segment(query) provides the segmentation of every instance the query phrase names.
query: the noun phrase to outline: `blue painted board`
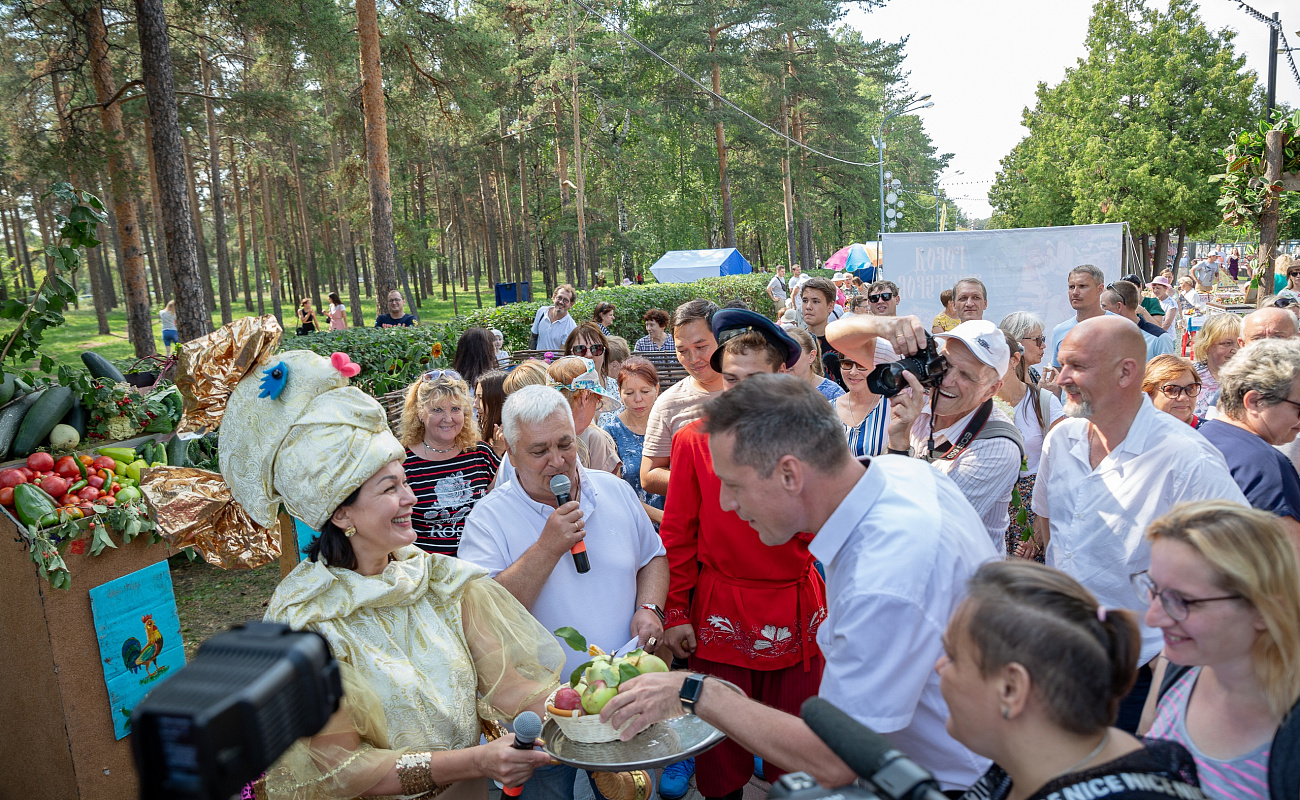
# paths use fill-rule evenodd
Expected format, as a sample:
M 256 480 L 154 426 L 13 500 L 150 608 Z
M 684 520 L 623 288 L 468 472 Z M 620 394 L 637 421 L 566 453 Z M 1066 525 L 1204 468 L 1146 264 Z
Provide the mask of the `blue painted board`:
M 143 569 L 93 588 L 89 592 L 116 738 L 121 739 L 130 733 L 130 716 L 134 707 L 151 689 L 178 671 L 186 663 L 180 625 L 168 563 L 161 561 Z

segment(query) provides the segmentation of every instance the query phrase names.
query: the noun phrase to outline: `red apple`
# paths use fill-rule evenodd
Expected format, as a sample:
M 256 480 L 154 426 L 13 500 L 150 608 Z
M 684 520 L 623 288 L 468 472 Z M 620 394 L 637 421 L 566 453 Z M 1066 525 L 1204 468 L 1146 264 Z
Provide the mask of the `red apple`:
M 560 689 L 556 694 L 554 701 L 554 706 L 559 709 L 566 710 L 573 710 L 578 709 L 581 705 L 581 697 L 577 691 L 571 688 L 566 687 Z

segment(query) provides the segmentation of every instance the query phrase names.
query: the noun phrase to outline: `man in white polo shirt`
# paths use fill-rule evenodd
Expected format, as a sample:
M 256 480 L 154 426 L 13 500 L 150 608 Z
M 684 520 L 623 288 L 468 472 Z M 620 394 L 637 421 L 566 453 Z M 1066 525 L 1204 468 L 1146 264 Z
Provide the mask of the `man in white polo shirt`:
M 562 284 L 556 288 L 553 298 L 553 305 L 538 308 L 530 332 L 530 349 L 561 351 L 568 336 L 578 325 L 570 313 L 576 294 L 572 286 L 568 284 Z
M 1059 351 L 1065 418 L 1045 437 L 1031 506 L 1037 516 L 1033 543 L 1046 551 L 1046 562 L 1078 579 L 1105 607 L 1133 609 L 1141 623 L 1147 607 L 1129 581 L 1132 576 L 1149 568 L 1150 545 L 1143 535 L 1151 522 L 1180 502 L 1220 498 L 1247 504 L 1220 451 L 1187 424 L 1157 410 L 1142 389 L 1147 347 L 1140 331 L 1128 320 L 1109 315 L 1081 321 L 1065 336 Z M 1120 705 L 1118 728 L 1135 731 L 1152 677 L 1149 664 L 1163 648 L 1161 631 L 1143 624 L 1138 682 Z
M 806 531 L 815 533 L 810 548 L 826 570 L 828 612 L 816 635 L 826 662 L 819 695 L 875 730 L 935 775 L 944 791 L 963 791 L 976 781 L 989 763 L 962 746 L 945 731 L 947 711 L 933 666 L 943 651 L 942 635 L 948 619 L 965 596 L 967 578 L 996 554 L 970 504 L 949 478 L 917 460 L 885 455 L 864 463 L 852 459 L 838 418 L 819 393 L 795 376 L 756 375 L 706 403 L 705 424 L 714 470 L 721 483 L 719 503 L 755 528 L 763 544 L 777 546 Z M 601 715 L 617 727 L 632 720 L 621 736 L 627 740 L 653 722 L 691 711 L 721 730 L 747 750 L 788 769 L 808 771 L 825 787 L 842 786 L 855 776 L 799 718 L 758 703 L 705 676 L 674 672 L 639 676 L 622 689 Z M 914 351 L 925 332 L 915 317 L 892 321 L 908 331 L 899 349 Z

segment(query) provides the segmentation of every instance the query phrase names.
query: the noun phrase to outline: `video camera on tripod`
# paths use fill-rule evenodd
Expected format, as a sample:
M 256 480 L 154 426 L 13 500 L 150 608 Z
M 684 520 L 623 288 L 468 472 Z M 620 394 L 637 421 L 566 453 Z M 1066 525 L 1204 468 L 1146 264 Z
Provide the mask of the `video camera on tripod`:
M 946 800 L 936 781 L 928 771 L 893 747 L 887 739 L 854 719 L 822 698 L 812 696 L 801 707 L 801 716 L 816 735 L 870 787 L 854 785 L 828 790 L 817 784 L 809 774 L 800 772 L 786 774 L 773 784 L 768 797 L 786 800 Z

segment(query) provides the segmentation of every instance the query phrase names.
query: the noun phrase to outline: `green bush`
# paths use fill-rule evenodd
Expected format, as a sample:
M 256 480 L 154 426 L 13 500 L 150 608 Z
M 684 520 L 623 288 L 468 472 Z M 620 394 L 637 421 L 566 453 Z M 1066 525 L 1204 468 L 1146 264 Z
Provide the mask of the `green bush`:
M 281 350 L 305 349 L 326 356 L 336 351 L 346 352 L 363 369 L 352 383 L 375 397 L 406 387 L 425 370 L 450 365 L 459 336 L 468 328 L 476 326 L 501 330 L 508 350 L 527 349 L 532 321 L 538 308 L 550 304 L 549 299 L 480 310 L 443 322 L 408 328 L 352 328 L 337 332 L 324 331 L 304 336 L 284 335 Z M 751 308 L 770 317 L 775 310 L 765 290 L 770 275 L 752 274 L 704 279 L 690 284 L 655 284 L 625 287 L 621 286 L 578 292 L 571 313 L 578 322 L 589 320 L 596 304 L 605 300 L 616 305 L 613 333 L 626 339 L 631 347 L 644 334 L 643 313 L 654 306 L 671 313 L 680 304 L 700 297 L 721 305 L 740 298 Z

